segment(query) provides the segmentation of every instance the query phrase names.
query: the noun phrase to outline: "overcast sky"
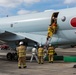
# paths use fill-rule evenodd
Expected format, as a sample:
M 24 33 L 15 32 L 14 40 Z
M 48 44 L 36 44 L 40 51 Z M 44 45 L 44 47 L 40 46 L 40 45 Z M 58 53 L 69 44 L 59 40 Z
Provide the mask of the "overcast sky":
M 50 10 L 54 9 L 54 10 L 67 8 L 68 6 L 68 8 L 75 7 L 76 7 L 76 0 L 0 0 L 0 17 L 3 17 L 7 15 L 12 16 L 16 15 L 20 15 L 24 14 L 31 13 L 41 12 L 46 10 Z

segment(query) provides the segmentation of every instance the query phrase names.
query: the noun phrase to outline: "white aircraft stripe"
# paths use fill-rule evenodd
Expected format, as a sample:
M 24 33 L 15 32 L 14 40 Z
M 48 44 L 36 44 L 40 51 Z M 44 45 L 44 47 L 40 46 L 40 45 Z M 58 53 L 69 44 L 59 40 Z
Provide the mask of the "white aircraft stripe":
M 16 21 L 6 22 L 6 24 L 9 23 L 16 24 L 22 22 L 27 22 L 40 20 L 45 20 L 50 18 L 48 17 L 44 17 L 46 18 L 38 18 L 30 19 L 20 20 Z
M 12 22 L 14 23 L 17 24 L 15 23 L 26 22 L 34 21 L 41 20 L 45 20 L 50 18 L 48 17 L 46 18 L 38 18 L 32 19 L 22 20 Z

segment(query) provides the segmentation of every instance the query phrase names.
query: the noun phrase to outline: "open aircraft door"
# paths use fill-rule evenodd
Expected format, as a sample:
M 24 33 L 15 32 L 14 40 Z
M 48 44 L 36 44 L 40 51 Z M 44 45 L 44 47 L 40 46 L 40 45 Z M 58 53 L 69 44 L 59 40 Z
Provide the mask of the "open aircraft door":
M 58 44 L 58 38 L 59 40 L 57 33 L 54 35 L 53 36 L 51 40 L 51 43 L 54 44 Z M 56 23 L 58 21 L 57 20 L 59 12 L 55 12 L 52 14 L 51 21 L 51 26 L 54 21 L 54 17 L 56 19 Z M 58 25 L 59 24 L 57 24 L 57 25 Z

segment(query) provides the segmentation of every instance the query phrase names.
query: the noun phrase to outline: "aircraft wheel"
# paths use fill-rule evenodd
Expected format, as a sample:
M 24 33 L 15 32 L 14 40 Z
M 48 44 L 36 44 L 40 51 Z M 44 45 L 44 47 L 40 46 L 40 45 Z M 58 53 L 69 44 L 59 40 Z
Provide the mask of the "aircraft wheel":
M 12 58 L 12 54 L 11 53 L 7 53 L 7 60 L 10 60 L 11 62 Z
M 14 60 L 17 60 L 18 58 L 17 53 L 14 53 Z
M 15 53 L 11 53 L 12 55 L 12 60 L 14 60 L 14 57 Z

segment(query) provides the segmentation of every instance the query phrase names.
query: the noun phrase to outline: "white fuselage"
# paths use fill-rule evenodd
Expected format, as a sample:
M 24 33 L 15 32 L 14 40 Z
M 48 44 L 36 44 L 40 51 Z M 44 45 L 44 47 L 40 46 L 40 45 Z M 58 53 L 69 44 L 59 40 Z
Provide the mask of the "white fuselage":
M 9 31 L 9 32 L 13 32 L 16 33 L 14 32 L 19 33 L 19 32 L 22 33 L 31 33 L 40 35 L 44 35 L 46 38 L 47 33 L 47 29 L 49 25 L 50 23 L 51 25 L 51 18 L 53 13 L 55 12 L 59 12 L 57 19 L 58 29 L 58 30 L 57 34 L 54 35 L 51 41 L 51 43 L 56 44 L 67 44 L 65 43 L 69 44 L 67 43 L 76 44 L 76 28 L 71 26 L 70 21 L 73 17 L 76 17 L 76 8 L 71 8 L 69 9 L 65 9 L 61 10 L 51 11 L 43 12 L 34 14 L 30 14 L 19 16 L 8 17 L 2 18 L 0 20 L 0 30 Z M 66 19 L 63 23 L 62 19 L 65 15 Z

